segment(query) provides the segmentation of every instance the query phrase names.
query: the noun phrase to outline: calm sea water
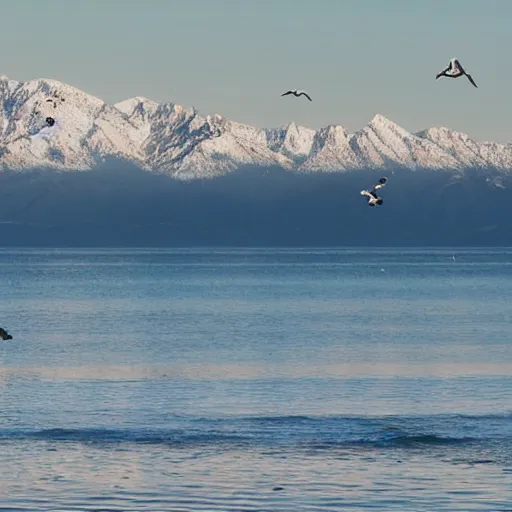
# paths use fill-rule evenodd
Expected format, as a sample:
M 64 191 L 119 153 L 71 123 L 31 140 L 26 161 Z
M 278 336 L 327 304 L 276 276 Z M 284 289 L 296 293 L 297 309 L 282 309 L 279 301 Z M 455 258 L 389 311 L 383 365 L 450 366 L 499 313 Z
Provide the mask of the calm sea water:
M 0 250 L 0 324 L 13 334 L 14 340 L 0 343 L 0 511 L 366 511 L 512 511 L 512 249 L 444 250 Z

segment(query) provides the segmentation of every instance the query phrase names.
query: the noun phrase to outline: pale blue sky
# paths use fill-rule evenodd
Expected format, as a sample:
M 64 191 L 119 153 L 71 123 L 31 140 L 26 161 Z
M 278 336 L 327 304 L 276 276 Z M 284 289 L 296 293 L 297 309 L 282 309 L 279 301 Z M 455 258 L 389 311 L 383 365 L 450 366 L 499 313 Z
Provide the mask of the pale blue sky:
M 137 95 L 198 108 L 202 114 L 219 113 L 242 123 L 271 127 L 294 121 L 313 128 L 335 123 L 355 132 L 378 112 L 411 131 L 440 125 L 466 132 L 478 139 L 512 141 L 512 29 L 512 0 L 89 0 L 0 0 L 2 27 L 0 31 L 0 73 L 20 81 L 41 77 L 58 79 L 112 103 Z M 480 88 L 474 89 L 465 78 L 435 80 L 435 74 L 447 65 L 451 57 L 458 57 Z M 279 97 L 287 88 L 305 88 L 315 101 Z

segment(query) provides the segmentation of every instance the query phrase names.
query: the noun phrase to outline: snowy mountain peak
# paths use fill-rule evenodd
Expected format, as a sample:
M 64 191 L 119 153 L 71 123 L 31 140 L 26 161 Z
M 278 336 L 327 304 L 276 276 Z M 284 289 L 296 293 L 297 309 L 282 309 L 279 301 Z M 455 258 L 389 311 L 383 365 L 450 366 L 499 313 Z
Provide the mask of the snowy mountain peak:
M 270 149 L 276 153 L 285 157 L 295 164 L 303 162 L 307 157 L 311 151 L 316 131 L 299 125 L 292 121 L 283 127 L 275 129 L 267 129 L 266 134 L 267 142 Z
M 120 111 L 129 116 L 137 113 L 141 115 L 145 113 L 152 113 L 158 107 L 158 103 L 141 96 L 137 96 L 117 103 L 113 106 Z
M 377 126 L 382 125 L 395 124 L 394 123 L 382 115 L 378 113 L 376 113 L 372 118 L 369 123 L 370 126 Z
M 351 146 L 351 141 L 354 136 L 349 135 L 345 128 L 340 125 L 329 125 L 316 131 L 310 155 L 306 161 L 301 165 L 301 170 L 327 170 L 331 171 L 340 170 L 344 170 L 360 168 L 361 164 L 360 159 Z
M 329 142 L 337 144 L 340 143 L 344 144 L 348 141 L 349 135 L 346 129 L 341 125 L 334 125 L 332 124 L 320 129 L 316 133 L 320 136 L 324 138 L 326 142 Z
M 408 137 L 412 135 L 394 122 L 379 114 L 375 114 L 367 126 L 368 129 L 372 130 L 376 133 L 384 135 L 389 134 L 393 134 L 399 137 Z
M 491 167 L 508 173 L 512 168 L 512 146 L 488 142 L 477 142 L 465 134 L 442 127 L 431 128 L 412 134 L 381 114 L 375 114 L 368 124 L 351 135 L 342 125 L 331 125 L 315 130 L 290 122 L 284 127 L 262 129 L 230 120 L 219 114 L 201 115 L 195 108 L 169 103 L 157 103 L 140 95 L 111 105 L 74 87 L 52 79 L 38 79 L 19 83 L 3 75 L 0 79 L 0 164 L 2 168 L 19 170 L 41 167 L 69 170 L 90 169 L 109 156 L 123 158 L 144 169 L 167 173 L 184 179 L 217 176 L 246 165 L 275 166 L 304 172 L 321 171 L 339 171 L 365 168 L 387 170 L 397 168 L 451 170 L 473 167 Z M 46 114 L 55 117 L 59 128 L 54 135 L 35 139 L 30 136 L 43 126 Z M 66 100 L 56 107 L 46 100 L 56 94 Z

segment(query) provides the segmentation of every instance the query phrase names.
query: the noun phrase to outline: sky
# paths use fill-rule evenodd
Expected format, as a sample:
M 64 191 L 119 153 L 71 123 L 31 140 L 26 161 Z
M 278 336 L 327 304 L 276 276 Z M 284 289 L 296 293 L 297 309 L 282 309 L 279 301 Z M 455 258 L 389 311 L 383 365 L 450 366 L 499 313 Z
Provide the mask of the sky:
M 0 0 L 2 19 L 0 73 L 21 82 L 37 78 L 54 78 L 112 103 L 136 96 L 197 108 L 202 115 L 218 113 L 233 120 L 260 127 L 277 127 L 293 122 L 312 128 L 341 123 L 350 133 L 359 130 L 378 112 L 412 133 L 436 125 L 464 132 L 476 139 L 512 143 L 512 65 L 509 52 L 512 47 L 512 0 L 73 0 Z M 457 57 L 479 86 L 477 90 L 464 78 L 435 80 L 435 74 L 445 68 L 452 57 Z M 291 88 L 306 89 L 314 101 L 279 95 Z

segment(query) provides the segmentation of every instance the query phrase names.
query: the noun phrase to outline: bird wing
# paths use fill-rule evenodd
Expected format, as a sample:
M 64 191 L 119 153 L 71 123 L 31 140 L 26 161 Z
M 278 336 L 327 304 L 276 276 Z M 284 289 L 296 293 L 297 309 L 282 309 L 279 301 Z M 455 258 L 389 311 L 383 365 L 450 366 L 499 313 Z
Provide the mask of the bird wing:
M 387 181 L 387 179 L 386 177 L 382 177 L 377 184 L 373 187 L 372 192 L 374 192 L 382 188 L 386 185 Z
M 436 79 L 437 79 L 442 76 L 451 69 L 451 65 L 450 65 L 444 69 L 436 75 Z
M 465 74 L 473 86 L 477 88 L 477 86 L 472 77 L 470 74 L 465 73 Z
M 369 191 L 365 190 L 361 190 L 360 194 L 363 196 L 370 197 L 374 197 Z
M 293 93 L 294 92 L 290 90 L 286 92 L 281 95 L 281 96 L 285 96 Z
M 312 101 L 311 97 L 306 93 L 304 91 L 302 94 L 306 96 L 306 99 L 307 97 L 309 101 Z

